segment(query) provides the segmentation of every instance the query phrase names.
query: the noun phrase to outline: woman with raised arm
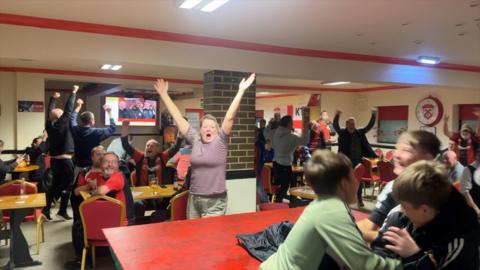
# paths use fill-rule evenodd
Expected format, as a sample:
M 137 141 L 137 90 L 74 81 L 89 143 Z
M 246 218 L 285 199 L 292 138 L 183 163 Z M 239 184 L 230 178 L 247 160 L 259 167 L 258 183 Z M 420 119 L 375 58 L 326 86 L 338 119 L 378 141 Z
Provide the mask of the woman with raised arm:
M 180 132 L 192 147 L 191 164 L 192 171 L 191 176 L 190 193 L 187 208 L 187 218 L 190 219 L 212 216 L 219 216 L 225 214 L 227 206 L 227 194 L 225 181 L 226 177 L 226 165 L 228 150 L 228 139 L 231 132 L 235 116 L 243 96 L 248 87 L 252 84 L 255 79 L 255 74 L 251 74 L 247 79 L 243 78 L 239 85 L 239 89 L 226 114 L 221 129 L 219 126 L 215 117 L 209 114 L 205 115 L 201 121 L 200 131 L 194 130 L 183 117 L 179 110 L 171 99 L 168 94 L 168 82 L 162 79 L 157 80 L 154 86 L 167 109 L 177 124 Z

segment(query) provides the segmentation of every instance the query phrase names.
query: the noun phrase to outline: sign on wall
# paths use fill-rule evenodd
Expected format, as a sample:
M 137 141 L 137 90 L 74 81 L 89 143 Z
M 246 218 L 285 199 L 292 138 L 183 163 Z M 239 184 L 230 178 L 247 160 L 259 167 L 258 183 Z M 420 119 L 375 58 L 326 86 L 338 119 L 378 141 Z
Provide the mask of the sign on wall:
M 44 110 L 44 102 L 40 101 L 20 101 L 22 100 L 18 101 L 18 112 L 43 112 Z
M 416 107 L 416 116 L 418 121 L 425 126 L 432 127 L 439 123 L 442 118 L 443 114 L 443 106 L 439 99 L 431 96 L 429 96 L 419 101 Z

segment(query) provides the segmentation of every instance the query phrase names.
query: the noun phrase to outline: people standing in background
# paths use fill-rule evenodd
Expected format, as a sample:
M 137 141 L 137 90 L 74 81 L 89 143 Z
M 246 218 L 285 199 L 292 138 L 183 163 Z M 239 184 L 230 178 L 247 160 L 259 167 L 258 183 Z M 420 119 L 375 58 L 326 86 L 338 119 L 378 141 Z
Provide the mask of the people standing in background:
M 456 153 L 453 151 L 447 150 L 449 151 L 444 152 L 442 156 L 443 163 L 445 164 L 448 170 L 448 178 L 449 182 L 453 184 L 454 183 L 460 180 L 460 177 L 462 173 L 464 168 L 457 159 Z
M 116 131 L 116 125 L 111 113 L 111 109 L 109 105 L 105 104 L 103 108 L 109 119 L 110 126 L 106 128 L 95 128 L 95 117 L 93 113 L 89 111 L 85 111 L 80 114 L 80 125 L 77 125 L 77 117 L 84 102 L 82 99 L 77 99 L 74 111 L 71 115 L 71 121 L 72 133 L 75 145 L 75 155 L 74 159 L 76 167 L 75 176 L 82 168 L 91 166 L 91 160 L 90 156 L 93 148 L 101 144 L 102 141 L 110 137 Z
M 293 121 L 291 116 L 288 115 L 281 118 L 279 128 L 272 130 L 270 125 L 266 127 L 267 138 L 271 138 L 273 148 L 275 152 L 273 163 L 274 180 L 276 184 L 280 184 L 280 188 L 276 195 L 275 202 L 282 202 L 290 186 L 295 186 L 295 180 L 292 169 L 293 158 L 293 154 L 297 146 L 304 146 L 309 141 L 310 133 L 308 126 L 309 120 L 309 116 L 303 115 L 302 119 L 302 134 L 300 135 L 293 132 Z
M 50 213 L 50 209 L 54 198 L 60 196 L 60 208 L 56 216 L 64 220 L 70 220 L 71 218 L 67 213 L 67 209 L 69 198 L 74 182 L 74 165 L 72 160 L 74 153 L 74 142 L 72 134 L 71 117 L 74 107 L 74 103 L 76 98 L 76 94 L 79 89 L 79 85 L 74 85 L 71 95 L 65 105 L 64 111 L 58 108 L 55 108 L 56 100 L 60 97 L 60 93 L 56 92 L 50 99 L 48 110 L 49 110 L 49 117 L 45 124 L 49 139 L 49 152 L 51 157 L 52 183 L 51 189 L 47 191 L 46 198 L 46 205 L 42 210 L 42 214 L 47 220 L 51 220 Z
M 362 162 L 362 157 L 373 158 L 377 157 L 366 137 L 366 134 L 372 129 L 375 124 L 376 118 L 376 109 L 372 108 L 370 120 L 366 126 L 362 128 L 356 128 L 356 122 L 355 118 L 351 117 L 346 120 L 346 127 L 342 129 L 339 125 L 339 119 L 342 112 L 338 110 L 335 115 L 333 122 L 334 129 L 338 132 L 338 152 L 346 155 L 351 161 L 354 168 Z M 357 193 L 358 204 L 359 208 L 364 206 L 361 195 L 362 189 L 362 185 L 360 185 Z
M 4 182 L 6 175 L 7 172 L 9 172 L 13 171 L 18 164 L 24 160 L 24 158 L 22 157 L 17 157 L 17 158 L 6 161 L 2 161 L 0 158 L 0 184 Z M 4 145 L 4 141 L 2 140 L 0 140 L 0 155 L 3 150 Z
M 465 167 L 460 177 L 461 185 L 461 192 L 465 198 L 467 202 L 467 204 L 473 208 L 480 218 L 480 156 L 480 149 L 475 152 L 475 159 L 472 163 Z
M 33 139 L 31 146 L 26 148 L 25 152 L 29 159 L 30 164 L 38 165 L 40 169 L 33 171 L 29 172 L 28 180 L 33 182 L 42 183 L 45 171 L 45 161 L 44 154 L 48 152 L 48 147 L 46 143 L 48 136 L 47 132 L 44 130 L 42 136 L 39 136 Z
M 444 124 L 443 129 L 444 133 L 447 137 L 455 143 L 455 151 L 457 155 L 458 159 L 463 166 L 467 166 L 474 161 L 474 154 L 477 148 L 480 147 L 480 132 L 474 133 L 473 129 L 467 124 L 463 124 L 461 127 L 460 132 L 453 132 L 449 130 L 448 126 L 449 116 L 445 114 L 444 119 Z M 480 131 L 480 116 L 479 118 L 478 128 Z
M 265 138 L 271 140 L 272 138 L 267 136 L 270 136 L 274 133 L 270 132 L 271 131 L 276 130 L 279 126 L 280 125 L 281 115 L 279 112 L 275 112 L 274 115 L 274 117 L 270 119 L 267 126 L 269 131 L 267 132 L 265 127 L 264 129 L 263 132 Z
M 188 122 L 184 119 L 179 110 L 168 94 L 168 82 L 158 79 L 154 86 L 169 112 L 177 124 L 180 132 L 184 136 L 188 143 L 192 145 L 191 168 L 191 179 L 190 192 L 187 205 L 187 218 L 190 219 L 204 217 L 225 215 L 227 207 L 226 172 L 228 149 L 228 140 L 231 133 L 236 113 L 240 105 L 241 100 L 244 94 L 250 86 L 255 81 L 255 74 L 251 74 L 248 79 L 243 78 L 239 85 L 239 89 L 226 113 L 221 127 L 220 128 L 215 117 L 211 115 L 205 115 L 201 121 L 200 132 L 193 129 Z

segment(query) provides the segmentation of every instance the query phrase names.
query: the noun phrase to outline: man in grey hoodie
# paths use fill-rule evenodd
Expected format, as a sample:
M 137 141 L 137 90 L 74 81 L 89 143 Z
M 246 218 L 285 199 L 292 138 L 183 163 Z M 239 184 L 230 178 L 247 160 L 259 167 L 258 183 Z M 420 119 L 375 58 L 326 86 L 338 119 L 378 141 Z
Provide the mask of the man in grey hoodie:
M 302 134 L 301 136 L 293 132 L 293 121 L 291 116 L 288 115 L 281 118 L 279 126 L 277 129 L 272 130 L 269 124 L 265 129 L 272 139 L 272 144 L 275 154 L 274 153 L 273 165 L 274 179 L 276 183 L 281 185 L 280 190 L 277 192 L 275 201 L 281 203 L 286 194 L 290 185 L 295 186 L 295 179 L 292 172 L 293 152 L 297 146 L 305 145 L 309 140 L 310 134 L 308 126 L 309 121 L 309 117 L 306 115 L 303 116 L 302 127 Z

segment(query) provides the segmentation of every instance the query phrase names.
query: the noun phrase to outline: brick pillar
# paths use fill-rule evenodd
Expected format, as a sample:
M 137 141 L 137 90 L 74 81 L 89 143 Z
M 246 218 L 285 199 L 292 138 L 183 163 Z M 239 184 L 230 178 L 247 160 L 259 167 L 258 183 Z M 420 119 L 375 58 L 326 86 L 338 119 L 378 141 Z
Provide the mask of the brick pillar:
M 254 177 L 253 162 L 254 157 L 255 129 L 255 103 L 256 83 L 254 82 L 246 92 L 243 97 L 235 118 L 233 128 L 230 137 L 229 148 L 227 162 L 227 179 Z M 216 117 L 220 125 L 230 105 L 238 90 L 238 85 L 242 78 L 249 76 L 249 73 L 231 71 L 213 70 L 204 74 L 204 92 L 203 107 L 206 114 L 211 114 Z

